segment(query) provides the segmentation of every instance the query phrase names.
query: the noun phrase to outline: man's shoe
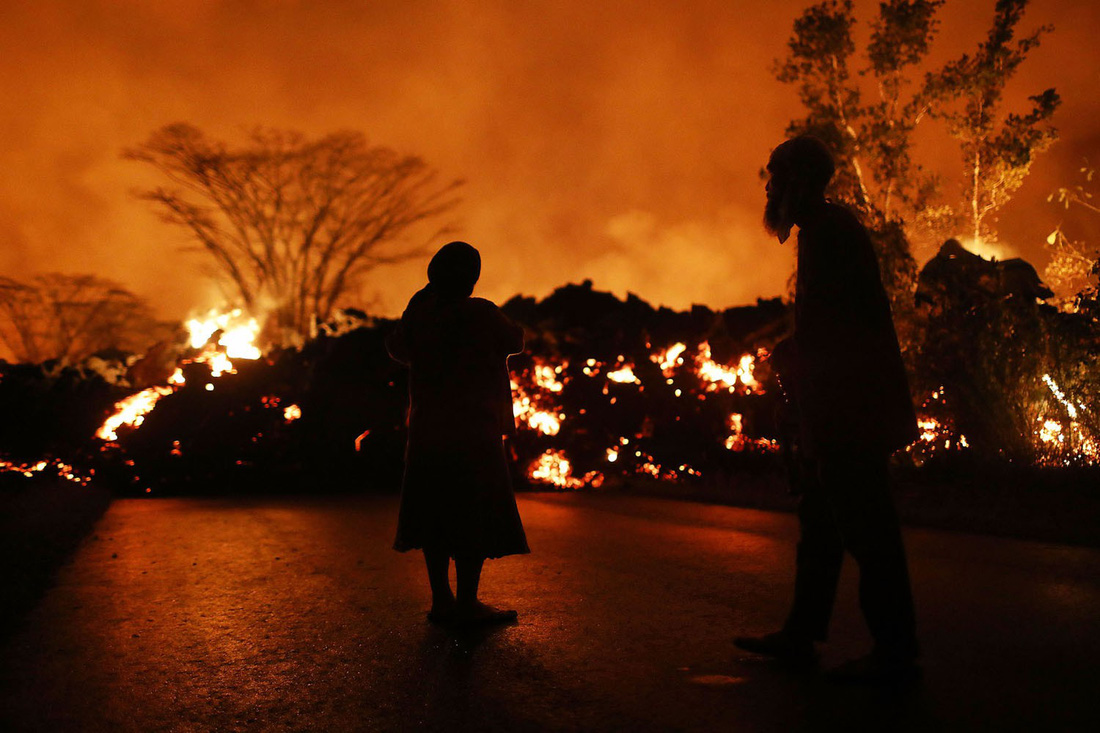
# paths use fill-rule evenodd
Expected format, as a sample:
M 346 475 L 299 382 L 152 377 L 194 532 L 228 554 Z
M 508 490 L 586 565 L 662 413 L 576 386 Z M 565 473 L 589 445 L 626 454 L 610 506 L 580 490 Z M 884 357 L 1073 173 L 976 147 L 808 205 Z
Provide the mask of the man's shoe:
M 847 661 L 825 672 L 824 676 L 827 680 L 842 684 L 883 685 L 903 685 L 913 683 L 921 677 L 921 668 L 913 658 L 893 657 L 872 653 L 865 656 Z
M 772 657 L 793 665 L 811 665 L 816 662 L 817 656 L 812 641 L 795 638 L 781 631 L 754 637 L 738 637 L 734 639 L 735 646 L 749 652 Z

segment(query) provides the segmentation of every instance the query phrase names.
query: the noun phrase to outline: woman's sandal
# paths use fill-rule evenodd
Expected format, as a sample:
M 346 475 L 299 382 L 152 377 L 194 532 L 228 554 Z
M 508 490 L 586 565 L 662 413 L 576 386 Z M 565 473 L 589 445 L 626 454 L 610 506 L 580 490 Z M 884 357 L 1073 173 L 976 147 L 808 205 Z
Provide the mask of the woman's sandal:
M 494 609 L 490 611 L 471 615 L 455 614 L 452 621 L 453 625 L 466 627 L 498 625 L 516 622 L 518 619 L 518 613 L 514 610 L 500 610 Z

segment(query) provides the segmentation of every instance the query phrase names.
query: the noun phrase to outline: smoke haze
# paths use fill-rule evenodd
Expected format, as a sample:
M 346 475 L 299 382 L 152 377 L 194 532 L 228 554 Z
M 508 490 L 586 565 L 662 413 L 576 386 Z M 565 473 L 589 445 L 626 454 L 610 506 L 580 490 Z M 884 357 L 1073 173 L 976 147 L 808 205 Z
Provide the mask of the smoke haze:
M 768 239 L 759 223 L 764 193 L 757 173 L 790 119 L 801 112 L 793 90 L 774 81 L 768 67 L 781 54 L 804 0 L 763 3 L 693 0 L 675 3 L 447 1 L 355 2 L 95 2 L 5 2 L 0 12 L 0 81 L 4 94 L 0 154 L 0 273 L 20 277 L 46 271 L 89 272 L 114 279 L 147 298 L 169 319 L 218 303 L 217 291 L 200 273 L 201 258 L 179 252 L 188 240 L 130 194 L 158 181 L 139 164 L 122 160 L 118 154 L 164 124 L 184 120 L 232 142 L 253 125 L 297 128 L 312 136 L 343 128 L 364 130 L 373 141 L 424 157 L 442 176 L 467 180 L 454 220 L 458 235 L 482 249 L 484 265 L 479 294 L 499 301 L 518 293 L 542 296 L 563 283 L 592 278 L 597 288 L 634 292 L 655 304 L 731 306 L 785 293 L 793 260 L 791 250 Z M 1069 180 L 1084 155 L 1100 161 L 1097 139 L 1100 11 L 1094 3 L 1036 0 L 1023 26 L 1052 22 L 1057 28 L 1023 66 L 1013 88 L 1020 98 L 1055 85 L 1066 101 L 1056 118 L 1064 139 L 1040 161 L 1001 223 L 1008 246 L 1042 266 L 1042 242 L 1061 215 L 1044 201 L 1050 189 Z M 953 1 L 945 9 L 938 54 L 946 58 L 972 48 L 984 33 L 994 3 Z M 424 261 L 389 268 L 364 285 L 357 302 L 394 315 L 423 280 Z M 932 140 L 926 156 L 948 172 L 955 171 L 956 149 Z M 856 2 L 859 18 L 868 19 L 876 3 Z

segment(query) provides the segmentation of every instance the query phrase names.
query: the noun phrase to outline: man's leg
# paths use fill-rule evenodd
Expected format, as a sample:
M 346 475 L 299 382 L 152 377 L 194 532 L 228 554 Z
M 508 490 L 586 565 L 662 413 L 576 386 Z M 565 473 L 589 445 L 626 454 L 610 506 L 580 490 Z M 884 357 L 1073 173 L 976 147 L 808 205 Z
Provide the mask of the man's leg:
M 823 484 L 833 504 L 838 526 L 846 548 L 857 562 L 860 572 L 860 604 L 875 642 L 875 655 L 892 662 L 911 663 L 917 655 L 914 609 L 907 564 L 898 519 L 888 484 L 887 456 L 861 455 L 844 457 L 825 462 L 822 467 Z
M 784 632 L 797 639 L 815 641 L 825 641 L 834 604 L 843 558 L 843 546 L 841 536 L 837 528 L 829 498 L 818 481 L 812 481 L 806 488 L 799 505 L 800 539 L 797 547 L 794 598 L 788 618 L 784 626 Z
M 757 637 L 737 637 L 734 641 L 735 645 L 748 651 L 771 656 L 801 665 L 812 662 L 816 657 L 813 646 L 813 641 L 822 641 L 826 638 L 843 557 L 840 535 L 835 526 L 831 506 L 815 477 L 805 482 L 799 506 L 800 538 L 797 549 L 794 599 L 787 621 L 779 632 Z

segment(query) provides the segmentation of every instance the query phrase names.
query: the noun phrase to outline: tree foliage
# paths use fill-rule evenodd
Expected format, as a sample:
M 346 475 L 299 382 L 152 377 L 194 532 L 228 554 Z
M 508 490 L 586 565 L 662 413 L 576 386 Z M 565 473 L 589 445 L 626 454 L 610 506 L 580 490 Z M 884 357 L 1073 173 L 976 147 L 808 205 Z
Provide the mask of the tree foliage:
M 77 362 L 97 352 L 112 349 L 128 352 L 140 351 L 155 339 L 162 326 L 156 321 L 144 300 L 113 282 L 90 275 L 70 275 L 55 273 L 35 277 L 26 283 L 9 278 L 0 278 L 0 339 L 19 362 L 36 363 L 54 359 L 69 363 Z
M 152 165 L 174 185 L 141 192 L 142 197 L 156 204 L 166 221 L 185 227 L 212 264 L 211 271 L 225 287 L 234 303 L 258 316 L 262 311 L 275 319 L 281 341 L 308 337 L 316 324 L 329 318 L 344 296 L 374 268 L 420 255 L 423 249 L 402 241 L 412 226 L 445 213 L 455 205 L 458 181 L 438 182 L 437 175 L 422 159 L 370 144 L 362 133 L 345 131 L 310 140 L 295 131 L 255 129 L 240 148 L 209 138 L 193 126 L 178 123 L 156 131 L 145 143 L 125 151 L 123 156 Z
M 788 125 L 787 135 L 812 134 L 823 140 L 834 151 L 838 170 L 829 194 L 859 211 L 871 232 L 886 286 L 897 313 L 908 309 L 917 271 L 910 244 L 917 240 L 929 244 L 958 234 L 963 221 L 975 238 L 994 239 L 995 214 L 1021 185 L 1036 154 L 1048 147 L 1058 133 L 1048 124 L 1060 100 L 1052 88 L 1030 98 L 1032 109 L 1022 113 L 1003 111 L 1003 95 L 1006 84 L 1049 27 L 1043 26 L 1022 40 L 1013 40 L 1028 0 L 998 0 L 991 29 L 975 53 L 962 56 L 931 72 L 924 69 L 939 26 L 937 15 L 945 0 L 883 0 L 870 24 L 869 39 L 863 53 L 858 55 L 853 34 L 856 24 L 852 0 L 823 0 L 807 8 L 795 21 L 785 57 L 777 61 L 773 70 L 780 81 L 795 85 L 806 114 Z M 945 196 L 943 182 L 922 167 L 914 154 L 914 132 L 931 118 L 941 120 L 959 144 L 966 163 L 962 196 Z
M 854 73 L 851 68 L 856 61 L 852 32 L 856 22 L 851 0 L 826 0 L 808 8 L 795 22 L 787 57 L 775 63 L 775 74 L 780 81 L 796 85 L 807 116 L 790 123 L 787 135 L 814 134 L 830 145 L 837 159 L 838 173 L 831 194 L 881 222 L 899 219 L 906 213 L 905 206 L 924 201 L 928 181 L 911 157 L 912 133 L 929 111 L 923 88 L 912 90 L 914 69 L 925 59 L 937 29 L 935 14 L 944 0 L 892 0 L 880 3 L 878 15 L 871 23 L 871 34 L 862 68 Z M 874 93 L 868 94 L 859 78 L 871 79 Z
M 947 122 L 949 131 L 959 143 L 964 165 L 964 216 L 971 236 L 975 241 L 996 239 L 995 216 L 1022 184 L 1035 157 L 1057 139 L 1058 132 L 1049 122 L 1061 101 L 1053 87 L 1030 97 L 1031 107 L 1025 112 L 1003 113 L 1005 87 L 1030 52 L 1039 45 L 1042 35 L 1053 29 L 1047 24 L 1017 40 L 1016 32 L 1029 0 L 998 0 L 992 25 L 985 39 L 973 54 L 965 54 L 927 77 L 925 90 L 929 98 L 934 101 L 933 114 Z
M 927 208 L 936 183 L 912 160 L 912 133 L 929 112 L 922 86 L 914 89 L 913 71 L 926 57 L 937 29 L 935 14 L 944 0 L 890 0 L 881 3 L 873 23 L 863 67 L 853 73 L 856 47 L 852 35 L 856 21 L 851 0 L 826 0 L 807 8 L 795 22 L 786 57 L 776 63 L 774 70 L 779 81 L 796 85 L 807 115 L 790 123 L 787 135 L 812 134 L 823 140 L 834 152 L 838 168 L 829 194 L 860 211 L 871 232 L 887 289 L 896 311 L 907 310 L 916 275 L 916 264 L 911 254 L 906 222 L 917 219 Z M 870 94 L 861 79 L 871 80 Z
M 1060 222 L 1048 237 L 1047 244 L 1051 257 L 1043 277 L 1061 296 L 1062 303 L 1068 309 L 1088 314 L 1095 319 L 1100 319 L 1100 308 L 1097 304 L 1100 297 L 1100 248 L 1084 241 L 1069 239 Z M 1069 186 L 1060 187 L 1048 196 L 1048 201 L 1056 202 L 1066 210 L 1075 209 L 1094 217 L 1100 215 L 1100 209 L 1092 189 L 1095 184 L 1096 171 L 1086 162 L 1078 172 L 1081 180 Z

